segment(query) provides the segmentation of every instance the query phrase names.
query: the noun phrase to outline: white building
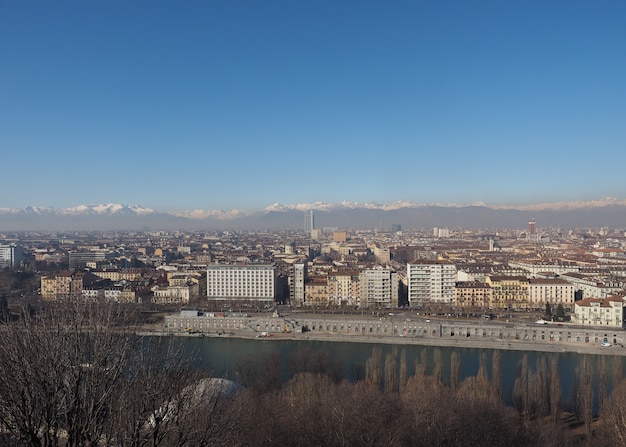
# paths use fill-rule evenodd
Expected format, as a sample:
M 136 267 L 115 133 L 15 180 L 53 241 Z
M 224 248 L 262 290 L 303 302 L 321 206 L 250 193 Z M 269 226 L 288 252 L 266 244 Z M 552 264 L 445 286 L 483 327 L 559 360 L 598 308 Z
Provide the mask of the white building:
M 306 267 L 304 263 L 294 263 L 292 267 L 292 274 L 289 279 L 290 293 L 290 299 L 291 305 L 299 307 L 303 305 L 305 296 L 305 287 Z
M 367 308 L 371 306 L 378 307 L 394 308 L 398 306 L 398 274 L 394 271 L 388 268 L 376 267 L 378 268 L 367 269 L 360 272 L 359 277 L 359 288 L 360 298 L 359 305 L 363 308 Z
M 224 265 L 216 264 L 207 266 L 207 296 L 209 300 L 220 301 L 241 301 L 254 303 L 273 304 L 275 295 L 275 266 L 270 264 L 258 264 Z
M 455 298 L 456 266 L 450 262 L 442 261 L 417 260 L 407 264 L 407 275 L 408 295 L 409 305 L 417 305 L 428 301 L 442 303 L 454 303 Z
M 621 328 L 623 324 L 623 309 L 624 303 L 621 297 L 599 298 L 591 298 L 591 297 L 575 302 L 575 313 L 573 317 L 572 322 L 578 325 L 589 326 L 597 326 L 617 328 Z
M 22 247 L 12 244 L 7 245 L 3 244 L 4 245 L 0 245 L 0 268 L 6 268 L 15 269 L 19 268 L 21 263 L 24 259 Z
M 607 279 L 602 277 L 596 277 L 588 276 L 578 273 L 567 273 L 560 276 L 565 280 L 573 284 L 576 290 L 581 290 L 583 298 L 590 297 L 607 298 L 626 288 L 626 282 Z
M 156 286 L 152 288 L 153 295 L 152 302 L 156 304 L 185 303 L 189 303 L 192 293 L 192 286 L 179 285 L 181 286 Z M 107 301 L 115 301 L 108 297 Z
M 531 279 L 529 282 L 529 306 L 532 308 L 541 309 L 545 308 L 546 303 L 550 303 L 555 308 L 560 304 L 565 308 L 572 308 L 574 301 L 574 297 L 575 289 L 574 285 L 566 281 L 558 279 Z

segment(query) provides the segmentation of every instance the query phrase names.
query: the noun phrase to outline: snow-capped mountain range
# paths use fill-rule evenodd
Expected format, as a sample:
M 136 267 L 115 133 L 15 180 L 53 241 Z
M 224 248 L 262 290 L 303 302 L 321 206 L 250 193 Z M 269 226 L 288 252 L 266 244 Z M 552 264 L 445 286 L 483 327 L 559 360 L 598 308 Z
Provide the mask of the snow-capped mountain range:
M 374 228 L 398 223 L 407 228 L 435 226 L 461 227 L 524 228 L 530 218 L 537 218 L 538 225 L 575 227 L 594 226 L 626 227 L 626 199 L 608 197 L 599 200 L 532 204 L 526 205 L 490 205 L 480 202 L 468 204 L 442 203 L 418 203 L 407 201 L 399 201 L 390 203 L 322 202 L 287 204 L 275 203 L 259 211 L 229 210 L 208 210 L 198 209 L 176 212 L 162 212 L 142 206 L 110 203 L 59 208 L 43 206 L 29 206 L 21 208 L 0 208 L 0 230 L 5 231 L 61 229 L 131 229 L 147 227 L 169 229 L 199 228 L 240 229 L 252 228 L 281 229 L 301 229 L 303 222 L 303 213 L 307 210 L 316 211 L 316 226 L 334 226 L 346 228 Z

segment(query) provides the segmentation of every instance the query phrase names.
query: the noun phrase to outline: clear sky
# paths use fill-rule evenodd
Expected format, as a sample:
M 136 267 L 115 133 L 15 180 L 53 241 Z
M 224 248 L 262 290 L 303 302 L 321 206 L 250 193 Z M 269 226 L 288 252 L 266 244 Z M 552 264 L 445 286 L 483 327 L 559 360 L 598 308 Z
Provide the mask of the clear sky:
M 22 1 L 0 0 L 0 164 L 2 171 L 0 207 L 43 206 L 63 207 L 110 202 L 140 205 L 166 211 L 194 209 L 261 209 L 271 204 L 322 201 L 392 202 L 396 201 L 513 204 L 626 196 L 626 3 L 622 1 L 467 1 L 265 0 L 181 1 Z

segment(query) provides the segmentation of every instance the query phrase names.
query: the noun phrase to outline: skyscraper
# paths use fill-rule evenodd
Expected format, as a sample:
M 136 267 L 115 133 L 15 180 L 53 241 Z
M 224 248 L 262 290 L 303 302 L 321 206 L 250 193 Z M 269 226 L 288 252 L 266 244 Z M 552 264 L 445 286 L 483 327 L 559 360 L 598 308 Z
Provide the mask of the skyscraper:
M 4 245 L 0 245 L 0 268 L 6 268 L 15 269 L 19 268 L 21 263 L 24 259 L 24 255 L 21 247 L 14 244 L 6 245 L 2 244 Z
M 314 223 L 314 217 L 313 210 L 306 210 L 304 216 L 304 229 L 305 233 L 310 234 L 313 229 L 315 228 Z
M 528 224 L 528 232 L 527 237 L 528 241 L 533 242 L 539 242 L 541 239 L 541 237 L 537 232 L 535 219 L 531 219 Z

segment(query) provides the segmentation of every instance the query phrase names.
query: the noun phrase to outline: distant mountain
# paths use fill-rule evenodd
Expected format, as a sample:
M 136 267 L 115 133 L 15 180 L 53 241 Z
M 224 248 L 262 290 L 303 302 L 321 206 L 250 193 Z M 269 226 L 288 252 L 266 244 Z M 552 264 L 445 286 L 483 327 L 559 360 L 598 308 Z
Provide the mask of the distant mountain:
M 28 206 L 23 208 L 0 208 L 0 231 L 101 230 L 136 230 L 148 227 L 154 229 L 302 229 L 304 210 L 314 210 L 316 227 L 363 228 L 390 228 L 392 224 L 400 224 L 404 228 L 424 228 L 437 226 L 455 228 L 512 228 L 525 229 L 530 218 L 535 218 L 539 227 L 595 227 L 606 226 L 616 228 L 626 227 L 626 199 L 606 198 L 587 202 L 565 202 L 515 206 L 490 206 L 483 203 L 465 204 L 422 204 L 404 201 L 383 204 L 347 202 L 329 203 L 323 202 L 292 204 L 285 205 L 276 203 L 256 212 L 237 210 L 194 210 L 172 213 L 161 212 L 135 205 L 113 204 L 81 205 L 70 208 L 60 208 Z

